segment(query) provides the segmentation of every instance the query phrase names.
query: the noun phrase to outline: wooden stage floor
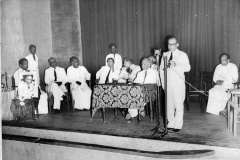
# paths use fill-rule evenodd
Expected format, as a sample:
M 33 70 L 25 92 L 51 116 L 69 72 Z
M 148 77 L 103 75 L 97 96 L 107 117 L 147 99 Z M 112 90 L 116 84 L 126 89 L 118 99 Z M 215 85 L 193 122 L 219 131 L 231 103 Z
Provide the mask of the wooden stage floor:
M 136 120 L 131 123 L 128 123 L 119 112 L 118 115 L 115 119 L 112 110 L 106 110 L 106 121 L 107 122 L 103 123 L 100 110 L 97 112 L 92 121 L 88 111 L 81 111 L 69 113 L 61 113 L 44 115 L 40 115 L 40 118 L 37 120 L 29 120 L 21 122 L 11 121 L 3 121 L 3 126 L 20 126 L 34 128 L 41 128 L 53 130 L 66 130 L 76 132 L 93 133 L 109 135 L 124 136 L 144 138 L 153 139 L 161 139 L 157 136 L 152 136 L 150 131 L 155 125 L 155 121 L 151 122 L 148 116 L 143 119 L 143 120 L 138 123 Z M 190 111 L 186 111 L 184 117 L 184 124 L 183 128 L 180 132 L 176 133 L 170 133 L 160 140 L 189 143 L 198 144 L 202 144 L 214 146 L 228 147 L 233 148 L 240 148 L 240 131 L 237 137 L 233 137 L 231 134 L 226 131 L 226 120 L 224 117 L 211 115 L 206 113 L 200 113 L 197 104 L 193 104 Z

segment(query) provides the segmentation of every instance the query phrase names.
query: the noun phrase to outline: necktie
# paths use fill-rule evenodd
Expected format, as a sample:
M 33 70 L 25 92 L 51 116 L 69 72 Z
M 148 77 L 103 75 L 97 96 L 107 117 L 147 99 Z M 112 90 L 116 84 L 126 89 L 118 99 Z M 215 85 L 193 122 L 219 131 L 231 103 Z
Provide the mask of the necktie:
M 172 51 L 169 59 L 169 63 L 173 58 L 173 54 Z
M 33 54 L 33 58 L 35 62 L 36 57 L 35 59 L 35 54 Z
M 133 80 L 133 83 L 135 81 L 140 71 L 138 71 L 135 76 Z
M 57 75 L 55 67 L 54 70 L 54 81 L 57 81 Z
M 145 81 L 147 74 L 147 69 L 145 72 L 143 84 L 145 83 Z
M 111 70 L 112 69 L 110 69 L 107 75 L 105 82 L 106 83 L 104 84 L 109 83 L 109 77 Z

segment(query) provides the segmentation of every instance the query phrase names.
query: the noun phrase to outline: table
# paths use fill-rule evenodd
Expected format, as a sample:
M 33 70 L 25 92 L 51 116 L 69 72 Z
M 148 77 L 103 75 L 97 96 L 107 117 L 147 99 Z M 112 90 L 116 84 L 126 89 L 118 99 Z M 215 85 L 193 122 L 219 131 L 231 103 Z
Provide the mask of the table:
M 94 86 L 92 97 L 92 119 L 97 110 L 102 109 L 103 109 L 103 122 L 105 119 L 104 115 L 105 109 L 106 108 L 125 108 L 136 109 L 140 110 L 140 109 L 144 108 L 145 105 L 150 102 L 152 106 L 152 102 L 158 97 L 157 89 L 157 85 L 147 84 L 143 85 L 137 84 L 98 84 Z M 151 110 L 151 121 L 152 119 L 152 112 Z M 150 109 L 152 108 L 151 106 Z
M 1 104 L 2 120 L 13 120 L 13 116 L 11 111 L 10 108 L 12 101 L 13 98 L 14 100 L 15 91 L 13 90 L 9 90 L 11 91 L 7 91 L 1 92 L 2 101 Z
M 239 118 L 238 120 L 238 115 L 240 112 L 240 89 L 233 89 L 229 91 L 231 95 L 231 97 L 227 104 L 227 127 L 228 131 L 233 133 L 234 136 L 238 135 L 237 134 L 237 123 L 240 122 Z

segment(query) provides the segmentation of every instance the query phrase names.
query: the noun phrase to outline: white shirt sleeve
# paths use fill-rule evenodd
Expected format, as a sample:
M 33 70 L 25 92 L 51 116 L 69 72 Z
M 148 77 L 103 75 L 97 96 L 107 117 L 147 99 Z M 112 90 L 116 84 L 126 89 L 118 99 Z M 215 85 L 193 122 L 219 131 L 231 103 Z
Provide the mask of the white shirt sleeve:
M 67 70 L 67 78 L 68 82 L 72 83 L 75 82 L 74 75 L 74 73 L 72 67 L 70 66 Z
M 90 80 L 91 76 L 91 75 L 85 67 L 83 65 L 84 72 L 85 80 Z
M 239 77 L 238 78 L 239 74 L 238 76 L 239 72 L 238 74 L 238 69 L 236 65 L 234 64 L 232 64 L 232 68 L 231 72 L 232 76 L 232 81 L 233 83 L 237 82 Z
M 219 64 L 215 69 L 213 77 L 213 81 L 216 83 L 217 80 L 223 80 L 220 76 L 220 71 L 221 67 Z
M 45 75 L 44 80 L 47 85 L 51 84 L 50 83 L 50 76 L 49 69 L 46 69 L 45 71 Z
M 186 53 L 182 52 L 180 57 L 179 58 L 176 63 L 175 69 L 178 71 L 183 72 L 188 72 L 192 69 L 191 68 L 188 57 Z
M 20 79 L 19 74 L 18 69 L 14 74 L 15 85 L 18 86 L 20 81 Z

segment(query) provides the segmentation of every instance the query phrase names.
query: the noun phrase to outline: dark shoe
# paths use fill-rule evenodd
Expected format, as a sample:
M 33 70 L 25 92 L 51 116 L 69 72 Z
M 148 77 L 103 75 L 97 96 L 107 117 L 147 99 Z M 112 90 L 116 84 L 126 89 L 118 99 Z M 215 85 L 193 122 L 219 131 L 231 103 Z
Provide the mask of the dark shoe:
M 172 129 L 173 132 L 179 132 L 181 130 L 179 129 Z
M 167 129 L 170 131 L 175 132 L 179 132 L 180 130 L 181 129 L 169 128 Z

